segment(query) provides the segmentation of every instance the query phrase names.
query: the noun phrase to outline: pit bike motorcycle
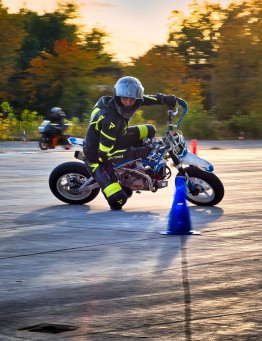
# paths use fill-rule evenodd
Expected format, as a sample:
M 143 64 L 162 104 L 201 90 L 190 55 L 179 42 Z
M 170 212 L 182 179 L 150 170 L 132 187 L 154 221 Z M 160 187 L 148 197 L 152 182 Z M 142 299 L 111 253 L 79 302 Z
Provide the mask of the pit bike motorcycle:
M 168 113 L 168 126 L 164 136 L 158 138 L 148 139 L 144 143 L 151 146 L 152 150 L 149 156 L 145 159 L 127 160 L 114 164 L 114 169 L 116 177 L 123 188 L 128 188 L 131 193 L 135 192 L 146 191 L 156 192 L 158 190 L 167 187 L 169 178 L 171 177 L 171 169 L 167 164 L 170 158 L 177 171 L 176 176 L 183 176 L 186 186 L 186 199 L 193 204 L 200 206 L 211 206 L 216 205 L 223 199 L 224 193 L 224 188 L 222 183 L 218 177 L 213 173 L 213 166 L 207 161 L 192 153 L 188 147 L 180 130 L 179 127 L 188 109 L 187 103 L 182 99 L 178 98 L 178 107 L 174 109 L 169 108 Z M 53 194 L 60 200 L 66 203 L 73 204 L 84 204 L 94 200 L 100 191 L 100 187 L 86 168 L 85 163 L 78 161 L 82 160 L 82 151 L 75 151 L 75 156 L 79 160 L 73 162 L 66 162 L 59 165 L 51 172 L 49 179 L 49 186 Z M 69 142 L 74 145 L 83 145 L 83 139 L 70 137 Z M 181 114 L 179 119 L 175 125 L 172 119 L 179 114 Z M 184 167 L 184 164 L 189 166 Z
M 38 131 L 41 135 L 38 142 L 39 142 L 39 146 L 41 150 L 53 149 L 57 146 L 59 145 L 63 146 L 67 151 L 69 149 L 73 146 L 69 143 L 68 139 L 69 137 L 68 135 L 64 135 L 64 132 L 72 125 L 70 124 L 65 124 L 61 126 L 57 124 L 53 124 L 48 120 L 44 120 L 38 128 Z

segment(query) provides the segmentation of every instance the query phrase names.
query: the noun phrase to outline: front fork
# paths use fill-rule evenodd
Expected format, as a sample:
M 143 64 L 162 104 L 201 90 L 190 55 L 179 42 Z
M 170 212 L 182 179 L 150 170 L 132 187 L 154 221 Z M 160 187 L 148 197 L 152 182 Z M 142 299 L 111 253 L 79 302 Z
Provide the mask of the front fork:
M 174 164 L 178 171 L 178 176 L 184 177 L 185 182 L 187 187 L 188 187 L 189 191 L 192 195 L 198 195 L 199 193 L 199 189 L 194 186 L 187 173 L 182 166 L 180 161 L 179 159 L 171 149 L 169 152 L 169 154 Z

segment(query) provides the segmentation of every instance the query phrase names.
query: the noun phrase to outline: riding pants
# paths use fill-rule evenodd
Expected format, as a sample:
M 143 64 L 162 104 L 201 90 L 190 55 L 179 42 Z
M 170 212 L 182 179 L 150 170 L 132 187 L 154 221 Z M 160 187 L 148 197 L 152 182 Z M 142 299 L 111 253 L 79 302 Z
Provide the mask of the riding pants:
M 100 162 L 84 159 L 87 167 L 94 177 L 99 185 L 107 201 L 111 208 L 121 209 L 122 206 L 126 203 L 128 196 L 124 189 L 120 185 L 114 173 L 113 165 L 109 162 Z M 156 131 L 153 125 L 148 124 L 146 125 L 142 125 L 129 127 L 125 135 L 117 140 L 114 147 L 115 150 L 119 149 L 123 149 L 127 148 L 131 146 L 136 147 L 142 146 L 144 138 L 148 137 L 150 138 L 154 137 Z M 130 195 L 130 188 L 128 193 Z

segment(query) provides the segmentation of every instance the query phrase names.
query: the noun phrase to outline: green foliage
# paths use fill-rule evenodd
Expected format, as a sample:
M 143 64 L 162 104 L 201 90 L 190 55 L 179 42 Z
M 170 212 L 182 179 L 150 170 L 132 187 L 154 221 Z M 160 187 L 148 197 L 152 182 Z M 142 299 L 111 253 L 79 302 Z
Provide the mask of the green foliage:
M 242 134 L 246 137 L 244 138 L 253 139 L 251 138 L 260 139 L 262 138 L 262 117 L 256 112 L 251 112 L 250 114 L 246 115 L 240 114 L 236 114 L 229 120 L 227 126 L 228 124 L 229 131 L 234 133 L 235 137 L 240 135 L 241 134 Z
M 262 46 L 261 42 L 262 36 L 262 26 L 261 22 L 262 10 L 262 5 L 255 1 L 251 0 L 238 4 L 232 4 L 228 13 L 228 17 L 221 28 L 221 34 L 218 41 L 219 47 L 217 57 L 214 62 L 214 75 L 213 94 L 217 111 L 221 119 L 228 119 L 237 113 L 246 114 L 253 110 L 261 113 L 262 107 L 262 60 L 260 56 L 262 55 Z
M 177 56 L 173 53 L 173 49 L 165 45 L 163 46 L 158 46 L 150 50 L 143 56 L 134 60 L 134 65 L 125 69 L 125 74 L 131 74 L 140 79 L 145 89 L 145 94 L 154 94 L 158 93 L 171 94 L 184 98 L 189 102 L 190 107 L 201 106 L 200 84 L 196 79 L 191 77 L 187 65 Z M 162 106 L 151 106 L 149 107 L 143 107 L 143 119 L 150 120 L 156 121 L 158 125 L 166 122 L 166 114 L 167 108 Z M 157 76 L 157 82 L 156 79 L 156 74 Z
M 112 77 L 108 76 L 101 76 L 96 74 L 96 70 L 104 65 L 103 58 L 98 59 L 93 51 L 85 51 L 78 43 L 69 44 L 67 40 L 56 41 L 54 49 L 55 55 L 46 54 L 41 57 L 37 57 L 31 61 L 31 66 L 28 70 L 28 74 L 26 79 L 21 80 L 21 85 L 23 85 L 23 92 L 29 104 L 33 107 L 33 105 L 37 106 L 39 112 L 48 112 L 50 107 L 59 106 L 72 116 L 80 116 L 83 112 L 92 108 L 97 99 L 99 91 L 99 84 L 108 84 L 113 82 Z
M 121 65 L 113 60 L 111 55 L 105 52 L 105 46 L 110 35 L 97 27 L 92 28 L 89 32 L 83 32 L 77 22 L 78 10 L 74 2 L 60 2 L 53 12 L 41 14 L 23 8 L 19 13 L 10 14 L 0 1 L 0 24 L 2 28 L 0 35 L 0 104 L 2 101 L 0 121 L 1 127 L 0 139 L 20 138 L 24 131 L 32 138 L 37 138 L 37 129 L 42 117 L 47 117 L 52 106 L 61 106 L 72 121 L 72 134 L 82 137 L 85 133 L 93 106 L 101 95 L 112 95 L 112 86 L 122 74 L 137 76 L 144 86 L 146 94 L 165 93 L 184 98 L 189 103 L 189 112 L 182 125 L 182 129 L 189 138 L 234 138 L 240 131 L 244 131 L 247 137 L 261 138 L 262 86 L 262 19 L 262 6 L 259 0 L 245 0 L 233 1 L 227 9 L 222 9 L 218 3 L 192 0 L 190 16 L 184 16 L 182 12 L 173 11 L 169 23 L 168 40 L 166 44 L 154 46 L 143 55 L 133 60 L 131 65 Z M 144 107 L 131 119 L 130 124 L 154 123 L 160 130 L 166 123 L 166 109 L 162 106 Z
M 13 109 L 8 102 L 3 102 L 0 106 L 2 111 L 0 114 L 0 140 L 15 140 L 20 139 L 24 136 L 29 139 L 38 139 L 38 127 L 42 121 L 42 117 L 38 115 L 38 113 L 34 111 L 30 111 L 26 109 L 22 111 L 20 120 L 18 119 Z
M 191 11 L 189 16 L 185 17 L 180 11 L 173 11 L 169 24 L 169 33 L 168 42 L 175 47 L 176 53 L 181 56 L 186 63 L 193 65 L 210 64 L 211 60 L 216 54 L 217 47 L 216 46 L 219 35 L 219 29 L 224 18 L 224 14 L 219 4 L 210 3 L 206 0 L 202 4 L 195 0 L 190 6 Z
M 201 83 L 201 93 L 204 98 L 203 103 L 207 111 L 215 108 L 220 120 L 229 120 L 236 112 L 247 114 L 254 110 L 258 112 L 262 112 L 262 61 L 261 57 L 262 53 L 262 2 L 255 0 L 245 0 L 241 1 L 232 1 L 227 9 L 222 9 L 219 4 L 210 3 L 206 1 L 192 1 L 190 14 L 187 18 L 181 12 L 173 11 L 169 24 L 169 42 L 174 48 L 174 53 L 184 60 L 191 69 L 191 74 L 199 79 Z
M 4 115 L 13 114 L 14 110 L 13 109 L 9 103 L 10 102 L 3 102 L 2 104 L 1 102 L 0 108 L 1 106 L 1 111 L 2 111 Z
M 22 129 L 23 134 L 25 134 L 32 139 L 37 139 L 39 134 L 38 133 L 38 127 L 41 123 L 42 121 L 42 117 L 38 115 L 39 114 L 35 111 L 30 111 L 27 109 L 26 109 L 22 111 L 21 116 L 21 120 L 19 126 L 19 133 Z
M 155 124 L 155 121 L 146 120 L 143 116 L 143 110 L 139 110 L 135 113 L 136 114 L 132 116 L 129 122 L 129 126 L 144 124 L 148 123 Z
M 6 8 L 4 8 L 0 1 L 0 28 L 1 26 L 0 35 L 0 94 L 0 101 L 11 97 L 8 90 L 8 82 L 9 78 L 16 70 L 16 63 L 23 40 L 26 35 L 22 25 L 21 18 L 17 15 L 8 13 Z
M 13 133 L 13 129 L 16 125 L 16 122 L 12 116 L 12 114 L 8 114 L 7 117 L 4 118 L 4 114 L 2 113 L 0 113 L 0 140 L 13 140 L 14 138 Z
M 85 51 L 90 51 L 94 52 L 97 57 L 98 58 L 102 58 L 105 63 L 109 60 L 109 63 L 112 57 L 106 53 L 105 52 L 104 50 L 107 43 L 106 39 L 108 38 L 108 34 L 102 30 L 96 27 L 94 27 L 91 31 L 85 35 L 85 43 L 83 47 Z
M 203 111 L 201 107 L 195 107 L 194 110 L 190 109 L 182 122 L 180 127 L 185 137 L 189 139 L 197 138 L 200 139 L 221 139 L 226 138 L 233 139 L 237 138 L 240 134 L 244 134 L 245 138 L 250 138 L 261 139 L 262 125 L 261 115 L 253 111 L 249 115 L 235 114 L 230 120 L 222 122 L 217 120 L 216 116 Z M 2 112 L 0 112 L 0 140 L 22 140 L 24 137 L 29 140 L 37 140 L 39 137 L 38 128 L 43 119 L 37 112 L 26 109 L 22 111 L 20 120 L 18 119 L 12 108 L 7 101 L 1 104 Z M 138 110 L 134 116 L 130 119 L 129 126 L 133 125 L 150 123 L 156 126 L 158 136 L 163 135 L 167 127 L 167 118 L 165 115 L 165 122 L 161 123 L 154 120 L 146 120 L 143 116 L 143 110 Z M 73 125 L 67 130 L 67 134 L 77 137 L 84 138 L 87 130 L 89 118 L 81 122 L 78 117 L 74 117 L 70 120 L 65 121 Z
M 73 125 L 66 131 L 66 134 L 76 137 L 83 138 L 85 137 L 87 130 L 87 126 L 88 126 L 85 122 L 81 122 L 79 118 L 77 117 L 73 117 L 71 121 L 67 121 Z
M 217 124 L 215 118 L 211 115 L 206 112 L 200 107 L 195 107 L 194 109 L 189 111 L 184 118 L 180 126 L 181 129 L 186 138 L 209 139 L 217 139 L 219 136 L 219 132 L 217 128 Z
M 76 17 L 76 13 L 77 9 L 75 5 L 67 3 L 64 5 L 61 4 L 59 8 L 52 13 L 47 13 L 40 15 L 34 12 L 25 9 L 19 12 L 27 34 L 21 47 L 20 58 L 20 65 L 22 70 L 26 70 L 30 65 L 30 61 L 34 58 L 41 55 L 44 52 L 53 54 L 55 43 L 58 40 L 65 39 L 70 42 L 73 42 L 77 36 L 77 27 L 75 24 L 69 23 L 69 20 Z
M 16 129 L 18 122 L 13 112 L 13 109 L 8 102 L 2 102 L 0 106 L 1 110 L 0 115 L 0 140 L 13 140 L 14 138 L 13 134 Z

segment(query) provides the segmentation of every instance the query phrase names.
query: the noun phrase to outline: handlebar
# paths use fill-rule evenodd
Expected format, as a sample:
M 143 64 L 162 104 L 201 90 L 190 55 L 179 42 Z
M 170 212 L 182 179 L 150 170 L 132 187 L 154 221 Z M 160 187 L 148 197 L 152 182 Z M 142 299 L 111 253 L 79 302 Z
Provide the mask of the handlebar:
M 187 105 L 186 101 L 180 98 L 177 98 L 177 101 L 179 105 L 182 109 L 182 113 L 181 116 L 177 122 L 176 126 L 178 129 L 188 109 L 188 105 Z M 175 111 L 173 107 L 171 108 L 169 108 L 168 112 L 169 122 L 171 122 L 173 116 L 174 118 L 179 112 L 178 106 L 177 108 L 176 106 Z
M 181 98 L 176 98 L 179 105 L 183 108 L 187 108 L 188 106 L 186 102 L 186 101 Z
M 181 123 L 183 118 L 187 112 L 188 108 L 188 106 L 186 101 L 180 98 L 177 98 L 177 100 L 179 104 L 182 108 L 182 114 L 180 118 L 177 123 L 177 127 L 178 129 Z

